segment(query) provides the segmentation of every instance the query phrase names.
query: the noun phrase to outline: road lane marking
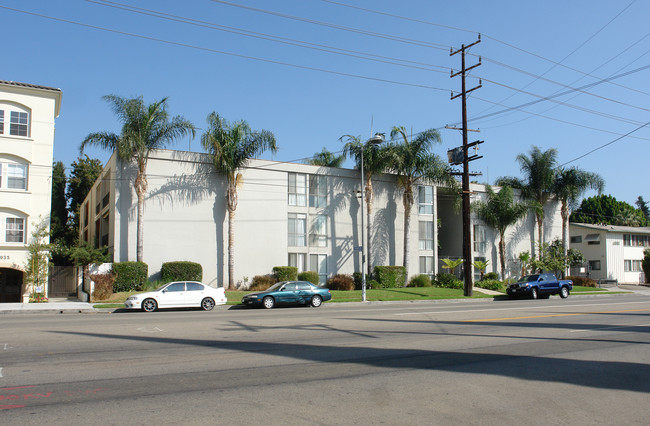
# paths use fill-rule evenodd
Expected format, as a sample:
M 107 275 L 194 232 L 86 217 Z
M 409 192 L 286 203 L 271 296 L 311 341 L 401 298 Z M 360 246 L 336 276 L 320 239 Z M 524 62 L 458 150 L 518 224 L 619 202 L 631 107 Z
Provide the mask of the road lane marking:
M 634 310 L 623 310 L 607 311 L 593 312 L 577 313 L 555 314 L 538 315 L 530 316 L 511 317 L 503 318 L 478 319 L 472 320 L 463 320 L 460 322 L 481 322 L 500 321 L 513 320 L 524 319 L 545 318 L 552 317 L 575 316 L 587 315 L 602 314 L 620 313 L 633 312 L 637 312 L 650 311 L 650 309 L 638 309 Z
M 568 305 L 545 305 L 524 307 L 510 308 L 505 307 L 501 308 L 481 309 L 470 309 L 450 311 L 438 311 L 416 312 L 407 312 L 392 314 L 398 316 L 425 315 L 434 314 L 462 313 L 477 312 L 495 312 L 505 310 L 511 311 L 518 310 L 525 310 L 548 309 L 564 307 L 581 307 L 604 306 L 622 305 L 631 304 L 639 304 L 644 302 L 634 301 L 636 302 L 607 303 L 592 304 L 584 305 L 580 304 Z

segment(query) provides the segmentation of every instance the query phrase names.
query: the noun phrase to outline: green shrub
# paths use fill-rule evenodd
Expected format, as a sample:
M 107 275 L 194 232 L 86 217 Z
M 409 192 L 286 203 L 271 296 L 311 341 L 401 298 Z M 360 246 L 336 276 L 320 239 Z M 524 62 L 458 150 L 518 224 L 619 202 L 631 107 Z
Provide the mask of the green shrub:
M 411 278 L 409 282 L 408 287 L 431 287 L 431 280 L 429 276 L 425 274 L 419 274 L 421 275 L 416 275 Z
M 483 280 L 475 283 L 475 286 L 478 287 L 490 290 L 497 291 L 501 291 L 502 284 L 500 281 L 496 280 Z
M 489 273 L 485 273 L 482 278 L 481 281 L 488 281 L 499 280 L 499 276 L 497 272 L 487 272 Z
M 644 273 L 646 279 L 646 283 L 650 283 L 650 248 L 646 248 L 645 250 L 644 248 L 644 257 L 642 261 L 642 269 Z
M 148 265 L 143 262 L 119 262 L 113 264 L 113 272 L 116 276 L 115 281 L 113 284 L 113 292 L 138 291 L 143 290 L 148 278 Z
M 567 280 L 571 280 L 573 283 L 573 285 L 588 287 L 597 287 L 597 281 L 587 277 L 577 276 L 566 276 L 565 279 Z
M 366 285 L 367 289 L 371 289 L 373 288 L 377 289 L 380 288 L 379 282 L 373 279 L 371 280 L 367 280 Z
M 465 288 L 463 282 L 457 279 L 456 276 L 450 273 L 437 273 L 434 282 L 436 286 L 444 288 L 459 289 Z
M 359 272 L 354 272 L 352 275 L 354 280 L 355 286 L 355 290 L 361 290 L 363 282 L 362 281 L 362 274 Z M 370 275 L 366 274 L 366 285 L 367 289 L 369 284 L 368 284 L 372 277 Z
M 403 287 L 406 275 L 406 269 L 402 266 L 375 266 L 374 271 L 374 276 L 379 286 L 378 288 L 390 288 Z
M 297 267 L 285 266 L 275 266 L 272 270 L 275 278 L 277 282 L 286 281 L 293 281 L 297 280 L 297 271 L 298 271 Z
M 311 283 L 315 285 L 319 285 L 320 279 L 319 275 L 317 272 L 311 271 L 304 271 L 306 272 L 302 272 L 297 275 L 298 280 L 302 281 L 306 281 Z
M 336 290 L 349 291 L 354 290 L 355 286 L 354 280 L 351 275 L 341 274 L 337 274 L 327 280 L 326 287 L 331 290 Z
M 256 291 L 262 291 L 267 289 L 276 283 L 275 277 L 268 275 L 258 275 L 253 277 L 249 290 Z
M 202 281 L 202 266 L 198 263 L 186 261 L 176 261 L 174 262 L 167 262 L 162 264 L 161 271 L 161 280 L 165 283 L 175 281 Z

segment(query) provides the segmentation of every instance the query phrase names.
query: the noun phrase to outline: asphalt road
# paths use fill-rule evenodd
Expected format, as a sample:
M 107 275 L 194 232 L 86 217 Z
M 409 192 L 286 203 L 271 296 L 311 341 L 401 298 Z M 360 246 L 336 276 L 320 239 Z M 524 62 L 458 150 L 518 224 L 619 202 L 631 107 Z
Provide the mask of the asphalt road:
M 0 339 L 0 423 L 9 425 L 76 424 L 422 424 L 532 425 L 547 424 L 648 424 L 650 385 L 650 297 L 637 295 L 611 296 L 572 296 L 564 301 L 554 296 L 550 300 L 433 302 L 381 304 L 325 304 L 320 308 L 284 308 L 268 310 L 221 307 L 210 312 L 184 310 L 148 313 L 3 315 Z

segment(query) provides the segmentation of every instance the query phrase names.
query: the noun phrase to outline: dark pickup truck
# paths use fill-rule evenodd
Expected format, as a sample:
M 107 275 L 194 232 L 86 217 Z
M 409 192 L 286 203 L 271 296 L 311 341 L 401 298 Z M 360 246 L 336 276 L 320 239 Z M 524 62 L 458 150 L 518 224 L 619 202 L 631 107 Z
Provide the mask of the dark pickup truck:
M 559 294 L 562 299 L 567 298 L 570 292 L 573 288 L 571 280 L 558 280 L 554 274 L 546 274 L 535 274 L 522 277 L 516 283 L 508 285 L 507 290 L 507 294 L 511 297 L 516 297 L 527 296 L 533 299 L 542 298 L 547 298 L 553 294 Z

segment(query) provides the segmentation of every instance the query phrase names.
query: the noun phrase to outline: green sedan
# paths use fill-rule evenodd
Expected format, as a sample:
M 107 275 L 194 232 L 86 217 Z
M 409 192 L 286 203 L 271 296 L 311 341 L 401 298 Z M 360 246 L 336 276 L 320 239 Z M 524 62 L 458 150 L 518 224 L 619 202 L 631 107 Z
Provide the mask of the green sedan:
M 313 307 L 319 307 L 325 301 L 331 300 L 331 294 L 329 289 L 320 287 L 308 282 L 302 281 L 283 281 L 276 284 L 264 291 L 247 294 L 242 299 L 242 304 L 249 306 L 262 306 L 268 309 L 282 305 L 310 305 Z

